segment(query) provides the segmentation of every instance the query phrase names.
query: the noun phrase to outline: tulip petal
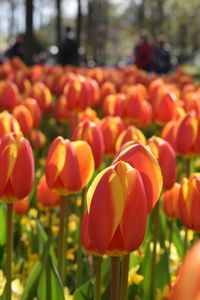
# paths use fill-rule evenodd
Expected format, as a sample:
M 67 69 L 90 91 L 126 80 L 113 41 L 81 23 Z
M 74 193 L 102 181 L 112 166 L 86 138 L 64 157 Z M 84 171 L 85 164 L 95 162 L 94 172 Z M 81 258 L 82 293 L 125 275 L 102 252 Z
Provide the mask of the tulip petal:
M 135 169 L 132 168 L 127 171 L 125 178 L 122 182 L 123 187 L 125 196 L 125 205 L 122 219 L 120 225 L 126 251 L 131 252 L 137 249 L 143 241 L 146 227 L 147 209 L 147 201 L 143 182 L 139 172 Z
M 83 141 L 75 141 L 73 142 L 72 143 L 73 147 L 78 159 L 80 170 L 81 175 L 82 179 L 81 188 L 82 188 L 88 183 L 92 176 L 94 171 L 94 160 L 91 148 L 90 147 L 87 142 Z
M 13 170 L 11 178 L 11 181 L 14 193 L 16 197 L 21 199 L 25 197 L 30 193 L 33 186 L 34 180 L 34 161 L 32 149 L 29 142 L 23 138 L 21 138 L 18 145 L 18 150 L 17 156 Z
M 17 154 L 17 149 L 16 144 L 12 136 L 8 135 L 10 136 L 6 136 L 1 140 L 0 147 L 0 164 L 1 168 L 0 173 L 0 194 L 2 194 L 10 177 L 13 170 L 14 165 L 16 160 Z
M 81 178 L 82 174 L 79 167 L 79 161 L 74 148 L 71 142 L 69 140 L 67 141 L 66 142 L 66 153 L 65 162 L 62 171 L 61 171 L 59 176 L 62 182 L 64 188 L 72 193 L 81 190 Z
M 46 171 L 45 169 L 47 183 L 50 188 L 52 188 L 59 174 L 63 168 L 65 162 L 66 152 L 66 148 L 64 139 L 61 137 L 59 137 L 54 140 L 49 149 L 46 164 Z
M 141 175 L 143 181 L 147 199 L 148 213 L 153 206 L 154 206 L 158 199 L 162 188 L 162 176 L 160 168 L 156 159 L 152 153 L 147 148 L 140 144 L 131 144 L 126 147 L 126 143 L 118 153 L 114 159 L 113 164 L 120 160 L 122 160 L 130 164 L 134 168 L 138 170 Z
M 92 184 L 91 191 L 94 191 L 90 207 L 89 216 L 89 233 L 94 246 L 100 253 L 105 253 L 108 246 L 118 226 L 123 212 L 124 203 L 123 194 L 123 190 L 119 178 L 116 174 L 112 167 L 108 167 L 101 177 L 99 175 L 99 182 L 93 182 Z

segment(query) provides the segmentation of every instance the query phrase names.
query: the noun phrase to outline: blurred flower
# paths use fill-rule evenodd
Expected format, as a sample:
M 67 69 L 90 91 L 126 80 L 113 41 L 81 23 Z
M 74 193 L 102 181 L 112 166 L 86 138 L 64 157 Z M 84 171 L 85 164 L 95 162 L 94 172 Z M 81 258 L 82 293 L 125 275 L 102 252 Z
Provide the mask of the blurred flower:
M 91 149 L 89 145 L 84 141 L 78 141 L 70 142 L 69 140 L 65 140 L 61 137 L 57 137 L 50 146 L 47 157 L 45 174 L 47 183 L 50 189 L 58 190 L 61 195 L 67 195 L 79 192 L 89 181 L 93 175 L 94 167 L 94 161 Z
M 140 266 L 138 265 L 134 267 L 129 270 L 128 279 L 128 286 L 132 285 L 133 284 L 139 285 L 142 281 L 143 281 L 144 277 L 143 275 L 137 274 L 137 270 L 138 271 Z

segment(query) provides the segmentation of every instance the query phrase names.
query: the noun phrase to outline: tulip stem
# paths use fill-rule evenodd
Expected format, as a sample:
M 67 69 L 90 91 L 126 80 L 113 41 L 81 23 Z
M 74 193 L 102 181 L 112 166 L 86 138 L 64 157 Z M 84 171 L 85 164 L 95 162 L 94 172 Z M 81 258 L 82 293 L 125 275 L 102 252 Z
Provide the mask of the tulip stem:
M 79 238 L 77 254 L 77 265 L 76 282 L 76 287 L 80 286 L 81 283 L 82 271 L 83 262 L 82 249 L 80 236 L 80 227 L 79 229 Z M 86 195 L 87 191 L 86 186 L 82 191 L 81 200 L 80 213 L 79 218 L 80 216 L 80 226 L 81 228 L 81 226 L 84 210 L 86 198 Z
M 120 257 L 113 257 L 111 258 L 112 268 L 111 285 L 111 300 L 119 300 L 119 296 L 120 278 Z
M 60 218 L 59 231 L 58 250 L 58 271 L 60 275 L 61 279 L 64 285 L 65 274 L 66 268 L 66 249 L 67 231 L 67 227 L 68 211 L 67 213 L 68 205 L 68 199 L 65 198 L 67 197 L 61 197 L 60 210 Z
M 102 261 L 102 257 L 95 256 L 94 258 L 95 262 L 95 289 L 94 294 L 95 292 L 94 299 L 95 300 L 101 300 L 101 269 Z
M 155 215 L 154 216 L 154 226 L 153 243 L 152 259 L 151 268 L 151 275 L 150 292 L 150 300 L 154 300 L 155 298 L 155 282 L 156 268 L 156 264 L 157 252 L 156 254 L 157 246 L 158 235 L 159 221 L 159 202 L 157 202 L 157 203 L 154 210 Z
M 10 300 L 12 292 L 11 293 L 12 274 L 12 259 L 13 241 L 13 224 L 12 219 L 13 209 L 13 205 L 12 203 L 8 203 L 7 206 L 7 235 L 6 260 L 7 258 L 6 267 L 6 300 Z
M 120 281 L 120 300 L 125 300 L 127 299 L 128 287 L 128 279 L 129 265 L 129 261 L 130 255 L 128 254 L 124 256 L 123 255 L 122 261 Z
M 188 231 L 186 227 L 184 231 L 185 231 L 184 239 L 184 243 L 183 247 L 184 251 L 184 254 L 186 254 L 188 246 Z
M 173 232 L 173 220 L 169 220 L 168 227 L 169 233 L 168 240 L 169 244 L 168 247 L 169 259 L 170 261 L 171 249 L 172 244 Z M 171 276 L 169 276 L 169 283 L 171 287 Z

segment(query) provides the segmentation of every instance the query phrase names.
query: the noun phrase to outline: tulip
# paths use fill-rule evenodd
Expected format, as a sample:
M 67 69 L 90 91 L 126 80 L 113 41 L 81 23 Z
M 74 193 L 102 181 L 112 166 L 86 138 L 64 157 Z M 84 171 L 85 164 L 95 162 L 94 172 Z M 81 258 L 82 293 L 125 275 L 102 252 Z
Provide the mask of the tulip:
M 24 135 L 24 136 L 28 136 L 30 133 L 33 127 L 33 120 L 32 115 L 28 108 L 25 106 L 21 104 L 21 105 L 16 106 L 13 111 L 13 114 L 14 116 L 17 120 L 20 126 L 21 130 Z
M 122 118 L 124 117 L 125 113 L 125 109 L 126 95 L 121 93 L 122 94 L 118 94 L 112 95 L 112 94 L 107 96 L 104 101 L 103 110 L 105 115 L 114 116 L 118 116 Z
M 34 128 L 38 128 L 41 122 L 41 111 L 39 106 L 36 100 L 32 98 L 27 98 L 25 99 L 23 104 L 28 108 L 32 116 L 33 120 L 33 126 Z
M 87 212 L 84 217 L 81 231 L 82 235 L 82 241 L 87 250 L 91 251 L 92 253 L 101 255 L 105 254 L 113 256 L 123 256 L 135 250 L 139 247 L 143 240 L 145 232 L 147 215 L 148 195 L 145 185 L 143 174 L 137 167 L 133 167 L 129 163 L 116 159 L 113 165 L 100 172 L 94 180 L 88 191 L 87 198 Z M 112 258 L 112 299 L 118 299 L 118 292 L 115 290 L 120 288 L 118 286 L 119 260 Z M 122 299 L 126 292 L 127 281 L 125 279 L 124 290 L 121 289 Z M 159 180 L 156 184 L 160 186 Z M 158 170 L 160 168 L 157 163 Z M 152 164 L 155 164 L 152 159 Z M 103 217 L 103 224 L 101 221 Z
M 200 242 L 198 241 L 187 254 L 178 272 L 177 278 L 175 283 L 167 299 L 172 300 L 199 300 L 200 298 L 200 286 L 199 282 L 200 274 Z
M 57 137 L 52 143 L 49 149 L 46 162 L 46 177 L 47 183 L 50 189 L 58 190 L 61 195 L 67 195 L 79 192 L 90 180 L 94 170 L 94 161 L 93 157 L 92 152 L 88 144 L 84 141 L 78 141 L 70 142 L 69 140 L 65 140 L 61 137 Z
M 39 150 L 43 148 L 46 142 L 46 137 L 44 133 L 39 130 L 33 129 L 30 134 L 30 141 L 33 148 Z
M 163 180 L 163 186 L 164 190 L 171 189 L 173 185 L 175 182 L 177 173 L 176 164 L 176 155 L 171 145 L 166 141 L 158 137 L 154 136 L 147 141 L 147 145 L 151 148 L 150 149 L 153 153 L 157 159 L 161 169 Z
M 128 128 L 124 129 L 118 137 L 116 143 L 116 151 L 119 151 L 120 147 L 124 144 L 129 141 L 134 141 L 132 142 L 140 143 L 144 145 L 146 144 L 146 139 L 142 131 L 136 127 L 134 126 L 129 126 Z
M 37 192 L 36 196 L 39 202 L 40 203 L 41 203 L 43 207 L 52 207 L 56 206 L 60 204 L 60 197 L 59 193 L 50 189 L 49 188 L 46 182 L 46 180 L 45 176 L 42 176 L 39 183 L 37 187 Z
M 85 187 L 91 178 L 93 174 L 94 168 L 94 161 L 93 157 L 92 152 L 89 145 L 84 141 L 78 141 L 70 142 L 69 140 L 65 140 L 61 137 L 57 137 L 52 143 L 49 149 L 46 162 L 46 167 L 45 171 L 46 179 L 49 188 L 58 191 L 61 197 L 60 212 L 60 228 L 59 235 L 58 258 L 58 268 L 62 281 L 65 277 L 65 240 L 65 232 L 66 228 L 65 224 L 67 216 L 67 202 L 65 198 L 67 196 L 78 192 Z
M 163 196 L 163 203 L 162 201 L 164 213 L 169 217 L 172 218 L 177 218 L 179 215 L 178 204 L 180 192 L 181 186 L 180 184 L 176 182 L 170 190 L 164 191 Z
M 4 136 L 0 141 L 0 163 L 1 167 L 0 180 L 0 195 L 6 202 L 11 203 L 15 202 L 17 198 L 18 199 L 22 199 L 29 195 L 32 189 L 34 180 L 34 162 L 32 150 L 28 140 L 18 134 L 10 134 Z
M 20 126 L 18 122 L 14 116 L 8 112 L 6 111 L 2 111 L 4 112 L 0 113 L 0 139 L 5 135 L 13 132 L 18 133 L 20 132 Z
M 25 199 L 20 200 L 15 203 L 14 202 L 13 208 L 16 214 L 18 215 L 22 215 L 27 213 L 29 209 L 30 205 L 29 201 L 29 197 L 28 196 L 24 198 Z
M 123 130 L 124 128 L 123 122 L 122 122 L 121 118 L 117 117 L 107 117 L 103 119 L 102 120 L 100 126 L 101 128 L 104 140 L 105 150 L 105 154 L 113 156 L 115 153 L 115 144 L 118 137 Z
M 29 97 L 36 99 L 36 102 L 37 100 L 39 106 L 42 111 L 43 112 L 47 113 L 51 110 L 52 102 L 52 96 L 50 91 L 46 85 L 41 82 L 37 81 L 39 82 L 34 83 L 30 92 Z
M 9 81 L 0 81 L 0 108 L 3 109 L 12 109 L 17 105 L 19 104 L 19 92 L 17 87 L 13 82 Z
M 144 237 L 146 224 L 147 208 L 147 202 L 145 190 L 142 178 L 139 172 L 128 164 L 122 161 L 120 161 L 115 164 L 107 168 L 98 174 L 89 189 L 87 194 L 88 212 L 88 218 L 86 217 L 85 221 L 88 220 L 88 233 L 96 253 L 114 255 L 120 256 L 131 252 L 137 249 L 140 245 Z M 131 225 L 134 219 L 134 227 Z M 102 218 L 105 219 L 103 223 L 101 222 Z
M 102 161 L 104 153 L 104 147 L 103 136 L 101 130 L 99 126 L 93 122 L 88 122 L 90 121 L 86 120 L 82 122 L 81 122 L 74 131 L 72 136 L 72 140 L 83 140 L 87 142 L 90 146 L 92 151 L 95 163 L 95 169 L 98 169 Z
M 181 155 L 186 155 L 193 154 L 195 150 L 195 145 L 198 133 L 198 122 L 195 116 L 191 115 L 192 114 L 188 114 L 184 116 L 175 121 L 172 121 L 167 124 L 164 128 L 162 134 L 162 138 L 168 141 L 172 146 L 177 153 Z
M 12 259 L 12 246 L 13 230 L 12 225 L 13 203 L 20 199 L 22 199 L 29 195 L 33 186 L 34 176 L 34 163 L 32 150 L 28 141 L 23 137 L 19 134 L 9 134 L 2 137 L 0 141 L 0 163 L 1 167 L 0 178 L 0 195 L 1 199 L 7 202 L 7 242 L 6 255 L 7 259 L 6 272 L 6 277 L 7 281 L 5 293 L 6 293 L 6 299 L 11 299 L 11 291 L 12 271 L 11 267 Z

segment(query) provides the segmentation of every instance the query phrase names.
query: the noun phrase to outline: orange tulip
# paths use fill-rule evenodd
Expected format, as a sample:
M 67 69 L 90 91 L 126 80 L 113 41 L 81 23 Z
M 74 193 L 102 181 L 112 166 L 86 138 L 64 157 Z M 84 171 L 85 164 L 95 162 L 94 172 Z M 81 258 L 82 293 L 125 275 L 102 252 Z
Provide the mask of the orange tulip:
M 185 226 L 190 229 L 192 226 L 191 218 L 190 213 L 190 208 L 189 204 L 187 200 L 188 198 L 188 190 L 189 188 L 188 183 L 188 179 L 184 177 L 181 182 L 181 186 L 178 205 L 179 214 L 179 218 L 184 225 Z
M 154 136 L 147 141 L 147 144 L 157 159 L 161 169 L 163 180 L 163 188 L 167 190 L 167 189 L 171 189 L 175 182 L 177 173 L 176 162 L 176 155 L 171 145 L 166 141 L 158 137 Z
M 95 169 L 99 168 L 100 165 L 103 159 L 104 153 L 104 144 L 102 132 L 99 126 L 93 122 L 88 122 L 90 121 L 86 120 L 82 122 L 81 122 L 74 131 L 72 136 L 72 140 L 83 140 L 87 142 L 90 146 L 92 151 L 95 163 Z
M 114 116 L 118 116 L 122 118 L 124 117 L 125 113 L 125 107 L 126 95 L 121 93 L 122 94 L 118 94 L 112 95 L 112 94 L 107 96 L 104 101 L 103 110 L 105 115 Z
M 172 218 L 176 218 L 179 216 L 178 205 L 179 198 L 181 186 L 180 184 L 176 182 L 170 190 L 164 191 L 163 196 L 162 202 L 163 206 L 164 213 L 169 217 Z
M 144 97 L 143 93 L 136 86 L 134 90 L 132 90 L 132 92 L 127 95 L 127 98 L 125 106 L 125 112 L 126 116 L 134 120 L 134 124 L 141 125 L 149 125 L 151 121 L 152 111 L 151 105 L 148 103 Z
M 32 116 L 33 120 L 33 126 L 34 128 L 38 128 L 41 122 L 41 110 L 36 100 L 32 98 L 26 98 L 23 103 L 29 110 Z
M 0 178 L 0 197 L 4 198 L 8 202 L 13 202 L 17 199 L 21 199 L 29 195 L 33 186 L 34 178 L 34 162 L 33 153 L 30 145 L 28 141 L 23 137 L 19 134 L 8 134 L 3 137 L 0 142 L 0 163 L 1 167 Z
M 116 143 L 116 151 L 118 151 L 122 145 L 129 141 L 133 141 L 137 143 L 140 143 L 144 145 L 146 144 L 146 139 L 142 131 L 136 127 L 134 126 L 129 126 L 128 128 L 124 129 L 118 137 Z
M 112 155 L 116 154 L 115 153 L 115 147 L 116 141 L 121 132 L 123 131 L 124 127 L 123 122 L 120 117 L 107 117 L 103 119 L 102 118 L 100 126 L 103 134 L 105 149 L 105 154 Z
M 113 161 L 115 163 L 122 160 L 130 164 L 132 167 L 137 169 L 141 175 L 143 182 L 147 199 L 147 205 L 148 213 L 153 208 L 157 201 L 161 191 L 162 187 L 162 176 L 160 168 L 158 163 L 156 159 L 150 150 L 146 147 L 140 144 L 134 144 L 128 142 L 122 146 L 120 150 L 116 155 Z
M 88 214 L 84 219 L 86 229 L 82 228 L 83 237 L 87 237 L 91 242 L 92 248 L 94 248 L 96 253 L 102 254 L 115 255 L 115 256 L 124 255 L 137 249 L 143 241 L 146 226 L 147 210 L 147 202 L 145 190 L 142 177 L 139 171 L 123 161 L 118 161 L 117 163 L 107 168 L 97 175 L 89 189 L 87 194 Z M 86 238 L 82 238 L 83 244 Z M 84 230 L 88 231 L 84 235 Z
M 90 180 L 94 170 L 94 161 L 91 149 L 89 145 L 84 141 L 78 141 L 70 142 L 69 140 L 65 140 L 61 137 L 57 137 L 52 143 L 49 149 L 46 162 L 46 171 L 45 169 L 46 179 L 47 183 L 50 189 L 58 190 L 62 195 L 67 195 L 79 192 Z
M 198 241 L 187 254 L 179 270 L 176 281 L 167 299 L 172 300 L 200 300 L 200 242 Z
M 26 214 L 28 211 L 30 207 L 29 197 L 28 196 L 26 197 L 25 198 L 14 203 L 13 208 L 16 214 L 21 215 Z
M 23 132 L 24 136 L 28 136 L 30 133 L 33 127 L 33 120 L 32 115 L 28 108 L 25 106 L 21 104 L 21 105 L 16 106 L 12 112 L 14 116 L 17 120 L 20 125 L 21 131 Z
M 182 182 L 181 196 L 179 200 L 179 204 L 180 218 L 183 223 L 187 228 L 191 228 L 194 230 L 200 231 L 200 220 L 199 216 L 200 204 L 200 173 L 193 173 L 189 178 L 189 179 Z
M 19 92 L 17 87 L 13 82 L 9 81 L 0 81 L 0 108 L 3 109 L 12 109 L 17 105 L 19 104 Z
M 40 203 L 45 207 L 52 207 L 56 206 L 60 204 L 60 196 L 58 192 L 53 190 L 49 189 L 48 185 L 47 185 L 45 176 L 43 175 L 37 187 L 37 194 L 36 196 L 39 202 Z
M 46 85 L 41 82 L 37 81 L 39 82 L 34 83 L 30 92 L 29 97 L 36 99 L 36 102 L 37 100 L 39 106 L 42 111 L 43 112 L 47 113 L 51 110 L 52 102 L 52 96 L 50 91 Z
M 195 146 L 198 133 L 198 122 L 196 117 L 189 114 L 179 118 L 178 120 L 169 122 L 164 128 L 162 134 L 162 138 L 168 141 L 172 146 L 177 153 L 182 155 L 186 155 L 191 154 L 195 152 Z
M 4 112 L 0 113 L 0 138 L 2 138 L 5 134 L 12 133 L 12 132 L 19 133 L 20 131 L 20 126 L 18 122 L 14 116 L 6 111 L 2 111 Z
M 30 134 L 30 139 L 29 137 L 32 146 L 33 148 L 39 150 L 43 148 L 46 142 L 46 138 L 45 134 L 41 131 L 39 130 L 33 129 Z

